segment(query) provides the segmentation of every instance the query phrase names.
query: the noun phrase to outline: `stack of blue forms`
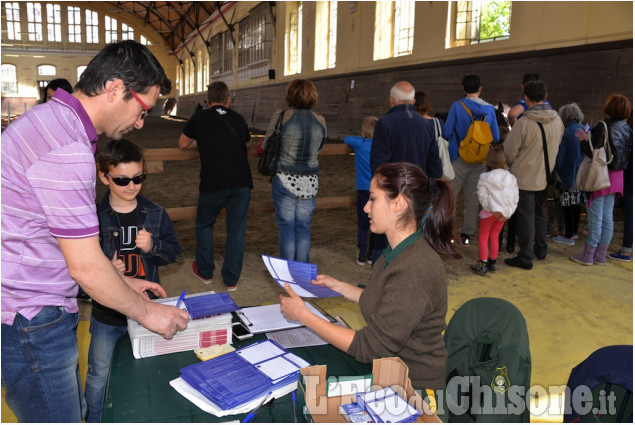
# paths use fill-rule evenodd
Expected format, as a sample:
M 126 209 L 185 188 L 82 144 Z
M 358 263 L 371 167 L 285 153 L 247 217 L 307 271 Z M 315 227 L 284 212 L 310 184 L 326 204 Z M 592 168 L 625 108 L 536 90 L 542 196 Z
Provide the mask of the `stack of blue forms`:
M 410 423 L 415 421 L 421 414 L 402 397 L 391 388 L 378 389 L 380 390 L 358 393 L 356 395 L 357 404 L 360 409 L 368 413 L 375 423 Z M 351 406 L 346 406 L 346 408 L 351 409 Z
M 209 294 L 189 297 L 183 300 L 185 304 L 187 311 L 192 319 L 199 319 L 219 314 L 227 313 L 238 310 L 240 309 L 230 296 L 226 293 L 222 293 L 218 294 Z
M 283 288 L 287 282 L 295 292 L 301 297 L 316 297 L 320 298 L 333 297 L 341 297 L 341 294 L 326 287 L 318 285 L 314 285 L 311 281 L 317 278 L 317 265 L 313 264 L 289 260 L 268 256 L 263 254 L 262 258 L 269 272 L 279 286 Z
M 259 400 L 271 393 L 297 382 L 300 367 L 310 366 L 307 362 L 283 348 L 273 341 L 265 340 L 203 362 L 188 366 L 180 370 L 182 379 L 206 398 L 223 411 L 230 410 L 254 400 Z

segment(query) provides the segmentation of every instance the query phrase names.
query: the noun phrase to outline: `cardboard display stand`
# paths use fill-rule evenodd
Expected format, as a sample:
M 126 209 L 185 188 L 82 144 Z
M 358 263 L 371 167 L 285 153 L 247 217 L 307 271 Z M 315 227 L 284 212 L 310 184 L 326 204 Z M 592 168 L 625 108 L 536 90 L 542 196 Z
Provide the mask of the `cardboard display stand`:
M 327 369 L 325 365 L 317 365 L 300 369 L 300 375 L 298 385 L 298 400 L 304 414 L 309 422 L 322 423 L 343 423 L 347 422 L 339 410 L 340 405 L 355 402 L 355 394 L 342 395 L 327 397 Z M 432 412 L 420 395 L 415 392 L 408 376 L 408 367 L 398 357 L 375 359 L 373 363 L 373 390 L 390 387 L 415 408 L 423 414 L 414 422 L 435 423 L 441 422 L 437 415 Z

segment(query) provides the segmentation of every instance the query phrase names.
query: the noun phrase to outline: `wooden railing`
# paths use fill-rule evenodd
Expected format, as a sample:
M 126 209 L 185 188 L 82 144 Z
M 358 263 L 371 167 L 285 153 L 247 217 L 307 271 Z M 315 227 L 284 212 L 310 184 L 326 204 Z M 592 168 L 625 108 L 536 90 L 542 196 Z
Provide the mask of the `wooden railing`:
M 148 149 L 144 150 L 146 172 L 151 173 L 162 173 L 164 170 L 164 161 L 177 161 L 190 160 L 199 158 L 198 151 L 193 149 L 186 150 L 182 150 L 178 148 L 163 148 L 161 149 Z M 356 196 L 340 196 L 336 197 L 316 197 L 316 208 L 323 209 L 356 206 Z M 166 209 L 172 221 L 191 219 L 196 217 L 196 206 L 189 207 L 175 207 Z M 349 154 L 353 152 L 349 145 L 343 144 L 325 144 L 317 156 L 342 155 Z M 249 215 L 253 215 L 272 212 L 274 209 L 272 201 L 251 201 L 249 211 Z M 258 157 L 258 152 L 257 141 L 254 146 L 248 150 L 248 157 Z

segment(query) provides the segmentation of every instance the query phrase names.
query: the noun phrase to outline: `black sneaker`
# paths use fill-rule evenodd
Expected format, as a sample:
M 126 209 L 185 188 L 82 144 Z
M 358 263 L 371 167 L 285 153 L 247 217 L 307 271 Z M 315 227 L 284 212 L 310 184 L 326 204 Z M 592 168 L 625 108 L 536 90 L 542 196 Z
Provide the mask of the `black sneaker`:
M 526 270 L 530 270 L 534 267 L 532 263 L 525 263 L 517 256 L 518 257 L 509 258 L 505 259 L 505 264 L 509 265 L 508 266 L 520 268 Z
M 471 246 L 470 245 L 470 236 L 466 234 L 461 233 L 460 236 L 461 245 L 467 247 Z
M 364 266 L 366 263 L 366 256 L 362 256 L 358 250 L 357 263 L 360 266 Z

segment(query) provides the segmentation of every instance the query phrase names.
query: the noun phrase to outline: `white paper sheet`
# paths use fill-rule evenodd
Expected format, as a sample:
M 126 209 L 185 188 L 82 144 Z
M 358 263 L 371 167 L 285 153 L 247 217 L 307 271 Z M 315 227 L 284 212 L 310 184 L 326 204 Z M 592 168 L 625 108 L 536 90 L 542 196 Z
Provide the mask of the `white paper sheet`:
M 252 364 L 256 364 L 276 356 L 280 356 L 283 352 L 280 348 L 273 344 L 268 341 L 265 341 L 259 344 L 237 350 L 236 353 L 246 360 Z
M 329 344 L 321 338 L 313 331 L 305 327 L 297 328 L 266 333 L 267 338 L 276 342 L 285 348 L 307 347 L 310 346 L 324 345 Z

